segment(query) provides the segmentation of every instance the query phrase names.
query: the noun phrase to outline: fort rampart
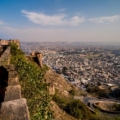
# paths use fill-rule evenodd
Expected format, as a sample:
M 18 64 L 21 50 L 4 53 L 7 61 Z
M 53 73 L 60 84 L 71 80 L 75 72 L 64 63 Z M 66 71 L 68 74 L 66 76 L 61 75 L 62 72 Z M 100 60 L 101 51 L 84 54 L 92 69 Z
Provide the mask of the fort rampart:
M 21 97 L 21 87 L 19 83 L 18 75 L 13 65 L 10 64 L 10 48 L 9 44 L 5 45 L 1 45 L 0 58 L 0 120 L 30 120 L 28 108 L 26 99 Z

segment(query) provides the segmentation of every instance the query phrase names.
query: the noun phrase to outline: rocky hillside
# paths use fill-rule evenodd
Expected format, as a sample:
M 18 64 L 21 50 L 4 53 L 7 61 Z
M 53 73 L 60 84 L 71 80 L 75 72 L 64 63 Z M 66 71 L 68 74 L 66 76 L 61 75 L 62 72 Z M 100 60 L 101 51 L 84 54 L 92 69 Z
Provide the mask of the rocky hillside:
M 54 72 L 54 71 L 50 69 L 46 72 L 45 76 L 46 82 L 50 84 L 50 87 L 53 87 L 54 91 L 56 89 L 57 90 L 61 93 L 65 95 L 66 95 L 70 94 L 67 92 L 70 91 L 72 88 L 70 84 L 60 75 Z M 50 94 L 52 92 L 51 90 Z
M 68 82 L 59 74 L 58 74 L 54 71 L 50 69 L 46 72 L 46 73 L 44 77 L 49 87 L 48 86 L 49 94 L 52 96 L 51 107 L 50 107 L 53 112 L 54 120 L 76 120 L 82 118 L 81 120 L 89 120 L 88 117 L 90 117 L 94 120 L 94 116 L 80 100 L 74 100 L 74 96 L 76 95 L 80 95 L 84 93 L 85 94 L 83 91 L 81 91 L 76 87 Z
M 53 70 L 49 69 L 46 73 L 44 77 L 46 80 L 46 81 L 49 85 L 49 93 L 53 95 L 56 94 L 56 90 L 60 95 L 68 97 L 70 96 L 69 91 L 73 89 L 74 87 L 69 83 L 60 75 L 54 72 Z M 55 101 L 51 101 L 51 109 L 53 112 L 54 120 L 77 120 L 77 119 L 73 117 L 69 114 L 64 111 L 64 110 L 59 107 Z
M 71 115 L 67 113 L 62 109 L 53 101 L 51 101 L 51 110 L 55 112 L 53 112 L 54 120 L 78 120 L 72 116 Z

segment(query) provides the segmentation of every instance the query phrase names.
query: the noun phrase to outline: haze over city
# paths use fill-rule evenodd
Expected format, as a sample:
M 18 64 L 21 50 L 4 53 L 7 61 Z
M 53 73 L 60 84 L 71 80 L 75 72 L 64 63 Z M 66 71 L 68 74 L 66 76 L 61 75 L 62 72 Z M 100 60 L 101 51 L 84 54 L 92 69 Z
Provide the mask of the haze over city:
M 75 0 L 77 1 L 69 0 L 1 0 L 0 3 L 0 34 L 1 38 L 6 39 L 13 39 L 15 38 L 20 39 L 21 42 L 46 42 L 44 41 L 57 42 L 66 41 L 73 42 L 77 41 L 82 42 L 119 42 L 120 40 L 120 33 L 119 35 L 120 27 L 120 1 L 118 0 Z

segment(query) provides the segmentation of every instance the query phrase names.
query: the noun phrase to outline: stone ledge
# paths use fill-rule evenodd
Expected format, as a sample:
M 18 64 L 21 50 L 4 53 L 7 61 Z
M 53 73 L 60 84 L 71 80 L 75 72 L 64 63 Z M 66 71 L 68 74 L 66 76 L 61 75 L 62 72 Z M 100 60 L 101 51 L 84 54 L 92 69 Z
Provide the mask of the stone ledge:
M 8 101 L 18 99 L 22 98 L 21 97 L 21 86 L 20 85 L 17 85 L 13 86 L 9 86 L 6 88 L 4 101 Z
M 28 109 L 26 99 L 22 98 L 22 99 L 15 100 L 4 102 L 2 103 L 1 108 L 1 120 L 30 120 Z

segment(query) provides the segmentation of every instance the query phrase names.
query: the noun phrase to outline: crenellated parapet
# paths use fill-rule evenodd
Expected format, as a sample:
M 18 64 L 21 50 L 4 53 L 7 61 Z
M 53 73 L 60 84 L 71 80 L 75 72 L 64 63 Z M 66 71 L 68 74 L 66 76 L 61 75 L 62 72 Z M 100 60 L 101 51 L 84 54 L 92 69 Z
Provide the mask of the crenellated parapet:
M 42 60 L 42 55 L 43 54 L 40 53 L 36 54 L 36 55 L 40 66 L 43 67 Z
M 20 41 L 17 39 L 11 39 L 7 40 L 3 39 L 0 39 L 0 45 L 9 45 L 10 43 L 14 43 L 18 45 L 19 47 L 20 45 Z
M 12 43 L 16 43 L 14 44 L 18 45 L 19 49 L 20 47 L 20 41 L 16 39 L 15 40 L 9 39 L 11 40 L 6 40 L 0 39 L 0 65 L 9 65 L 10 63 L 10 44 Z
M 17 47 L 20 47 L 20 41 L 16 39 L 12 40 L 13 39 L 8 40 L 0 39 L 0 65 L 9 65 L 10 63 L 10 43 L 14 43 L 19 46 Z
M 10 39 L 8 40 L 10 45 L 10 43 L 14 43 L 17 44 L 20 48 L 20 41 L 17 39 Z

